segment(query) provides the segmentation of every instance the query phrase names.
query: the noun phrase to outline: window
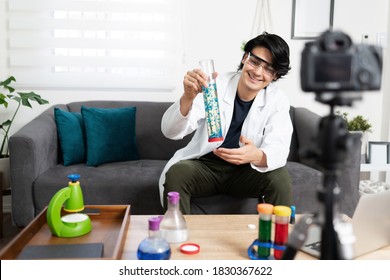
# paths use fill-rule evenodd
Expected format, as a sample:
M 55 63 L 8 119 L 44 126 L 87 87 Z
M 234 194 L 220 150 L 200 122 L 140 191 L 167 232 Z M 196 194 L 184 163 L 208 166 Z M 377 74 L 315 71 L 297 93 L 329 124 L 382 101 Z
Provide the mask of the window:
M 165 90 L 173 88 L 180 57 L 178 46 L 180 41 L 178 0 L 8 0 L 8 24 L 9 34 L 8 41 L 9 72 L 16 77 L 18 84 L 24 86 L 48 88 L 68 88 L 143 89 Z

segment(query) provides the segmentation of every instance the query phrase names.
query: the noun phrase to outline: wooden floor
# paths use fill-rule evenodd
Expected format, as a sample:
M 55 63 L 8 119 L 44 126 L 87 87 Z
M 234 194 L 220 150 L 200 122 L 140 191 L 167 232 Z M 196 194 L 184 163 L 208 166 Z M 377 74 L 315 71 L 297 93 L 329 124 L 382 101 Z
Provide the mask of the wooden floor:
M 13 238 L 19 233 L 21 229 L 12 224 L 12 220 L 11 213 L 4 213 L 3 216 L 3 236 L 4 237 L 0 238 L 0 250 Z

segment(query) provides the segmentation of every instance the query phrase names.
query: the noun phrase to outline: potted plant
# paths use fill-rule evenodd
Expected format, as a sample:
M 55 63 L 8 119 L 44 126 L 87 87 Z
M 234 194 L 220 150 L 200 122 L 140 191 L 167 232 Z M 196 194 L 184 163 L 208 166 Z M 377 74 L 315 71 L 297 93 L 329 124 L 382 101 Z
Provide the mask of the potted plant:
M 12 86 L 12 82 L 16 82 L 15 78 L 12 76 L 7 79 L 3 81 L 0 81 L 0 106 L 7 108 L 10 102 L 13 101 L 17 103 L 15 110 L 11 114 L 11 118 L 4 121 L 0 123 L 0 128 L 3 133 L 3 138 L 1 142 L 0 151 L 0 158 L 5 158 L 9 157 L 9 151 L 8 147 L 9 133 L 14 120 L 21 106 L 24 106 L 32 108 L 30 101 L 34 101 L 41 105 L 44 104 L 48 104 L 48 101 L 44 99 L 39 95 L 33 92 L 15 92 L 15 90 Z
M 12 126 L 14 120 L 18 113 L 21 106 L 24 106 L 32 108 L 31 101 L 36 102 L 41 105 L 44 104 L 48 104 L 48 101 L 44 99 L 40 96 L 33 92 L 16 92 L 11 83 L 16 82 L 15 77 L 11 76 L 4 81 L 0 81 L 0 109 L 2 105 L 6 110 L 10 102 L 16 102 L 16 107 L 11 111 L 11 115 L 10 119 L 0 120 L 0 130 L 3 134 L 0 143 L 0 170 L 3 174 L 2 179 L 3 189 L 9 188 L 9 154 L 8 143 L 10 130 Z
M 338 113 L 343 117 L 343 119 L 346 121 L 347 125 L 349 131 L 360 131 L 364 133 L 365 132 L 372 132 L 372 126 L 369 122 L 367 118 L 366 120 L 362 115 L 358 115 L 351 119 L 348 118 L 348 113 L 344 112 L 341 115 L 339 111 Z
M 351 119 L 348 117 L 348 113 L 344 112 L 342 113 L 338 111 L 336 113 L 342 117 L 345 121 L 347 125 L 348 129 L 351 133 L 360 133 L 361 135 L 362 146 L 361 149 L 361 162 L 364 163 L 366 162 L 367 147 L 368 139 L 368 133 L 373 131 L 372 130 L 372 126 L 368 119 L 364 118 L 362 115 L 358 115 Z

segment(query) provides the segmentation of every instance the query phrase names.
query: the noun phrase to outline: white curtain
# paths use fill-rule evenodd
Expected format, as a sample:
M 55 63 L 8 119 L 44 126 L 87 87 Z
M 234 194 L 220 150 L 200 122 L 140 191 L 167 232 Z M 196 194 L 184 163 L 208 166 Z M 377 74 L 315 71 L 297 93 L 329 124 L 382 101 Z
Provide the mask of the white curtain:
M 180 57 L 177 47 L 180 41 L 178 0 L 8 0 L 8 60 L 9 74 L 15 76 L 19 86 L 50 88 L 60 88 L 153 89 L 165 90 L 173 88 Z

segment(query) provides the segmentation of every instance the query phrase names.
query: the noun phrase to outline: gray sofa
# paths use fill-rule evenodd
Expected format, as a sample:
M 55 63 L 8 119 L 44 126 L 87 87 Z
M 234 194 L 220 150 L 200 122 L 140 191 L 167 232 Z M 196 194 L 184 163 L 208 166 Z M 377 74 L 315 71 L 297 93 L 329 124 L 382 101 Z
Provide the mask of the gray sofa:
M 12 214 L 15 225 L 23 228 L 45 207 L 56 192 L 67 185 L 67 174 L 77 173 L 81 175 L 80 181 L 84 195 L 85 204 L 131 204 L 131 214 L 162 214 L 158 188 L 159 177 L 168 159 L 189 141 L 191 135 L 180 141 L 167 140 L 162 134 L 160 128 L 161 116 L 172 103 L 160 102 L 100 101 L 87 101 L 56 105 L 48 109 L 11 136 L 9 143 L 12 199 Z M 66 166 L 62 164 L 61 153 L 54 115 L 54 107 L 73 112 L 80 112 L 82 105 L 90 107 L 110 108 L 136 106 L 136 138 L 140 159 L 133 161 L 115 162 L 92 167 L 81 164 Z M 311 146 L 313 136 L 317 134 L 319 117 L 307 109 L 291 107 L 290 114 L 293 122 L 294 130 L 287 167 L 292 178 L 294 202 L 298 213 L 313 213 L 318 211 L 317 190 L 322 183 L 322 173 L 311 165 L 300 161 L 299 152 L 301 148 Z M 193 199 L 191 203 L 192 214 L 233 214 L 256 213 L 256 206 L 258 202 L 256 198 L 237 198 L 221 194 L 213 196 Z M 358 185 L 360 166 L 360 147 L 356 147 L 348 156 L 348 165 L 340 178 L 341 196 L 339 204 L 342 212 L 352 216 L 358 200 Z

